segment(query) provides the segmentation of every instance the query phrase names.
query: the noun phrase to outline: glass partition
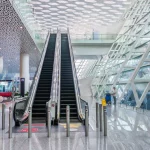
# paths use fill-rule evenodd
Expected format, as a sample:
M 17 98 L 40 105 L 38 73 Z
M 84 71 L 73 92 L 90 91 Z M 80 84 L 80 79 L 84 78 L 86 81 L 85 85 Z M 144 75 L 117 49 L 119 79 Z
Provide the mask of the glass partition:
M 117 36 L 117 34 L 71 34 L 71 39 L 74 40 L 115 40 Z
M 12 80 L 0 80 L 0 92 L 11 92 L 12 90 L 13 83 Z

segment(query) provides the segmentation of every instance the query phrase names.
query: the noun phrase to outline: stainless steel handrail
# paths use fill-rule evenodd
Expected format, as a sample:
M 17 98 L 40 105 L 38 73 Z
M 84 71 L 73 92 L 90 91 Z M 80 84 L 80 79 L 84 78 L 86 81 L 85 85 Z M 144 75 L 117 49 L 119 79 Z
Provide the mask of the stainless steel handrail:
M 60 113 L 60 99 L 61 85 L 61 35 L 59 31 L 59 37 L 60 37 L 58 42 L 59 42 L 58 46 L 59 52 L 59 59 L 58 57 L 59 62 L 58 71 L 59 69 L 58 76 L 58 80 L 59 84 L 58 89 L 58 95 L 57 108 L 57 118 L 59 121 Z
M 32 106 L 34 99 L 37 88 L 37 87 L 39 80 L 39 79 L 41 72 L 44 60 L 47 48 L 50 36 L 50 32 L 49 31 L 46 39 L 44 48 L 43 53 L 41 58 L 40 63 L 38 67 L 38 72 L 37 70 L 36 76 L 34 80 L 35 80 L 34 83 L 30 98 L 29 98 L 27 106 L 25 112 L 25 116 L 28 112 L 29 107 L 33 107 Z
M 71 44 L 71 40 L 70 36 L 69 29 L 67 30 L 68 36 L 69 50 L 70 52 L 71 62 L 73 74 L 74 84 L 75 89 L 76 99 L 77 104 L 78 112 L 80 118 L 83 118 L 83 114 L 80 101 L 80 92 L 79 88 L 77 75 L 76 70 L 74 58 L 73 49 Z
M 48 102 L 48 106 L 49 108 L 51 104 L 51 100 L 54 101 L 55 101 L 55 96 L 58 94 L 56 92 L 58 91 L 55 91 L 55 86 L 58 86 L 56 85 L 57 75 L 57 44 L 58 36 L 58 32 L 57 30 L 56 37 L 55 50 L 54 59 L 53 66 L 52 81 L 51 87 L 50 100 Z
M 61 53 L 60 49 L 61 51 L 60 47 L 61 48 L 60 44 L 61 38 L 59 30 L 57 30 L 57 36 L 56 40 L 55 49 L 54 61 L 53 68 L 52 83 L 51 89 L 50 100 L 49 99 L 48 104 L 49 108 L 51 106 L 51 102 L 55 101 L 57 104 L 57 118 L 59 121 L 59 115 L 58 115 L 59 113 L 58 112 L 60 108 L 60 75 L 61 59 Z

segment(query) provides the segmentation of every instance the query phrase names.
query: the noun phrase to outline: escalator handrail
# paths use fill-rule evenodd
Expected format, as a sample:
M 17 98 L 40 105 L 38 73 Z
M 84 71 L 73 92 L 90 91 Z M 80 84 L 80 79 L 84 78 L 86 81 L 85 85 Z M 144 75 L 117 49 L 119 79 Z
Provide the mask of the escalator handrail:
M 80 118 L 83 119 L 83 115 L 80 101 L 80 95 L 79 84 L 78 80 L 77 75 L 75 64 L 73 51 L 71 43 L 71 37 L 70 39 L 69 29 L 67 30 L 68 34 L 67 33 L 68 37 L 69 49 L 70 52 L 71 62 L 73 74 L 74 83 L 75 91 L 76 99 L 77 103 L 78 113 Z
M 58 66 L 57 70 L 58 68 L 58 73 L 57 78 L 58 76 L 58 83 L 57 81 L 58 85 L 57 87 L 59 88 L 55 90 L 58 90 L 57 101 L 57 120 L 59 120 L 60 114 L 60 92 L 61 88 L 60 90 L 61 84 L 61 35 L 59 30 L 58 32 L 58 42 L 57 40 L 58 44 L 58 60 L 57 58 L 58 62 Z
M 58 48 L 59 44 L 58 42 L 60 37 L 59 35 L 59 31 L 57 29 L 57 34 L 56 38 L 55 49 L 54 60 L 53 67 L 52 80 L 51 91 L 50 96 L 50 100 L 48 102 L 48 106 L 50 106 L 52 101 L 55 101 L 57 103 L 58 96 L 59 94 L 58 90 L 59 86 L 59 80 L 58 82 L 59 76 L 58 78 L 59 68 L 59 60 L 60 62 L 59 57 L 60 57 L 59 54 L 60 56 L 59 51 L 59 46 Z
M 61 73 L 61 39 L 60 32 L 61 31 L 57 30 L 57 36 L 56 40 L 55 49 L 54 61 L 53 68 L 52 83 L 51 89 L 50 100 L 48 102 L 48 107 L 51 107 L 51 103 L 54 102 L 55 102 L 56 105 L 57 103 L 57 120 L 59 120 L 59 116 L 60 104 L 60 85 L 61 79 L 60 81 Z
M 55 101 L 55 96 L 58 94 L 56 92 L 58 91 L 55 91 L 55 82 L 53 81 L 57 80 L 56 74 L 55 74 L 57 71 L 57 42 L 58 34 L 56 34 L 56 36 L 55 49 L 54 56 L 53 69 L 52 74 L 51 89 L 50 98 L 48 102 L 48 106 L 50 106 L 51 102 L 51 101 Z

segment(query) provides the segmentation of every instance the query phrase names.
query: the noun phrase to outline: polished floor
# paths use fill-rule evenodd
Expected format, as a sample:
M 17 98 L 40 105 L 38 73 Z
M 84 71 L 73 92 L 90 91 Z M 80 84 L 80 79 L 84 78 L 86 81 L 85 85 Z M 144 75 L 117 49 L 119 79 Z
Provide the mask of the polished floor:
M 47 132 L 39 133 L 33 133 L 31 139 L 28 139 L 28 133 L 13 133 L 13 138 L 8 140 L 8 120 L 6 120 L 6 129 L 2 132 L 1 125 L 0 121 L 0 150 L 150 150 L 150 118 L 147 116 L 137 112 L 123 108 L 111 106 L 108 106 L 107 110 L 108 118 L 108 136 L 106 137 L 103 136 L 103 132 L 99 133 L 99 129 L 96 129 L 95 116 L 95 104 L 96 100 L 92 98 L 87 97 L 86 100 L 88 101 L 90 108 L 90 126 L 91 130 L 87 139 L 85 136 L 84 130 L 78 131 L 71 131 L 69 139 L 66 136 L 66 132 L 57 130 L 51 134 L 51 138 L 47 138 Z M 8 108 L 12 103 L 7 104 L 7 113 L 6 117 L 8 118 Z M 1 111 L 1 106 L 0 109 Z M 1 115 L 0 118 L 1 120 Z

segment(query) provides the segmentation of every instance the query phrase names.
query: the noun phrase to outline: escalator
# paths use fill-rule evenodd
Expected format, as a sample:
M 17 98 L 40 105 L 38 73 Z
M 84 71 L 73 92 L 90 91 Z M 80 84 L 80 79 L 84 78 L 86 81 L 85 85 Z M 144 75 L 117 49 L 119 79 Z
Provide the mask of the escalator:
M 32 110 L 32 114 L 33 122 L 45 122 L 46 114 L 46 102 L 48 102 L 50 98 L 51 86 L 52 80 L 53 66 L 54 58 L 55 48 L 56 38 L 56 34 L 51 34 L 46 53 L 41 73 L 39 80 L 39 81 L 35 97 Z
M 56 38 L 56 34 L 48 34 L 45 44 L 45 48 L 44 48 L 43 52 L 39 66 L 35 75 L 35 80 L 34 80 L 29 93 L 30 93 L 28 98 L 15 103 L 14 110 L 13 114 L 15 123 L 16 126 L 20 126 L 22 123 L 26 123 L 28 119 L 28 113 L 29 107 L 32 107 L 32 122 L 35 123 L 45 123 L 46 119 L 46 101 L 47 103 L 50 99 L 51 88 L 52 80 L 53 66 L 55 50 Z
M 77 122 L 79 121 L 77 108 L 76 97 L 74 84 L 73 73 L 72 69 L 71 58 L 69 48 L 68 35 L 66 34 L 61 34 L 61 82 L 60 99 L 60 122 L 65 122 L 66 120 L 66 106 L 69 105 L 70 107 L 70 122 Z

